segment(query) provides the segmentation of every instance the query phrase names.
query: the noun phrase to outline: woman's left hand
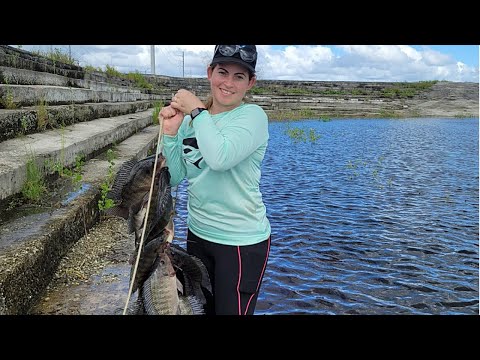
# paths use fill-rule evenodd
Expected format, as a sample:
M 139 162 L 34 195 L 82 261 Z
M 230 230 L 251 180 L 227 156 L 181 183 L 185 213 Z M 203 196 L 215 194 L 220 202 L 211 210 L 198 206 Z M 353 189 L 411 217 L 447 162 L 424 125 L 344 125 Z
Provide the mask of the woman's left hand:
M 206 107 L 203 103 L 196 95 L 189 91 L 184 89 L 179 89 L 176 94 L 172 97 L 172 101 L 170 104 L 172 107 L 186 114 L 190 114 L 194 109 L 199 107 L 204 108 Z

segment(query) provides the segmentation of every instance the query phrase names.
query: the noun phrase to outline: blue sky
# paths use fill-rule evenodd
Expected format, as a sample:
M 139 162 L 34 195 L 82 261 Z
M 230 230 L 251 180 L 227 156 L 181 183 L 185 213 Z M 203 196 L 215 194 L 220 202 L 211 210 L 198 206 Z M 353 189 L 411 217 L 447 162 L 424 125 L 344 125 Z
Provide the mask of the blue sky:
M 258 45 L 257 78 L 266 79 L 333 81 L 414 81 L 437 80 L 479 82 L 479 45 L 295 45 Z M 22 49 L 48 51 L 54 48 L 66 53 L 71 50 L 72 56 L 82 66 L 90 65 L 104 69 L 107 64 L 122 72 L 130 72 L 151 73 L 150 45 L 24 45 Z M 214 45 L 155 45 L 155 74 L 179 77 L 206 77 L 206 69 L 213 54 Z

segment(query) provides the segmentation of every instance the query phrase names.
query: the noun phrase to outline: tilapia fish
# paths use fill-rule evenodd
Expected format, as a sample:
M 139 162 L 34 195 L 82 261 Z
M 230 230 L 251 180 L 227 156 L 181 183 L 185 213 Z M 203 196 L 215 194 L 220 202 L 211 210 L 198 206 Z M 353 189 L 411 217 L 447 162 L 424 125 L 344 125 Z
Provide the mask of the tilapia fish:
M 111 189 L 106 196 L 114 201 L 115 206 L 105 211 L 107 215 L 119 216 L 127 220 L 129 233 L 135 232 L 135 243 L 137 247 L 140 241 L 146 219 L 147 226 L 145 233 L 145 243 L 159 236 L 173 215 L 173 201 L 171 193 L 170 178 L 170 174 L 166 165 L 166 160 L 162 154 L 158 154 L 158 162 L 157 164 L 148 219 L 146 217 L 155 160 L 155 154 L 140 160 L 131 160 L 124 163 L 118 172 Z
M 145 282 L 142 288 L 142 300 L 144 305 L 145 313 L 149 315 L 184 315 L 203 314 L 203 309 L 201 305 L 194 296 L 179 296 L 177 285 L 177 279 L 175 271 L 167 251 L 160 253 L 156 261 L 157 263 L 153 272 Z
M 185 288 L 177 277 L 177 272 L 172 261 L 170 243 L 162 240 L 164 239 L 160 237 L 149 242 L 145 247 L 145 250 L 150 245 L 149 251 L 154 251 L 156 256 L 151 271 L 146 279 L 142 283 L 139 291 L 136 309 L 136 314 L 156 315 L 199 315 L 204 314 L 203 304 L 196 295 L 183 292 Z
M 158 176 L 155 180 L 154 189 L 151 201 L 150 209 L 147 221 L 146 242 L 159 236 L 167 225 L 172 220 L 173 214 L 173 202 L 170 183 L 170 174 L 167 167 L 162 167 Z M 144 205 L 144 207 L 148 206 L 148 195 Z M 143 220 L 140 228 L 143 228 L 145 219 Z
M 142 249 L 132 286 L 132 293 L 138 291 L 136 302 L 130 307 L 129 314 L 142 315 L 152 315 L 171 314 L 182 315 L 193 314 L 198 315 L 203 314 L 206 303 L 206 296 L 211 297 L 212 291 L 208 273 L 203 263 L 197 258 L 189 254 L 182 248 L 170 242 L 173 235 L 173 224 L 169 223 L 165 228 L 160 236 L 148 242 Z M 132 263 L 130 281 L 132 281 L 136 261 Z
M 156 155 L 152 155 L 140 160 L 133 159 L 125 162 L 117 173 L 111 189 L 106 196 L 115 202 L 115 207 L 107 210 L 107 213 L 128 219 L 130 209 L 135 213 L 139 210 L 145 194 L 149 193 L 151 184 L 153 169 Z M 157 172 L 158 174 L 166 159 L 160 154 L 158 155 Z
M 165 247 L 169 244 L 166 241 L 166 237 L 168 236 L 168 232 L 166 230 L 161 236 L 156 238 L 144 245 L 142 250 L 140 254 L 138 265 L 133 282 L 132 293 L 142 286 L 145 281 L 154 269 L 155 262 L 158 256 L 165 251 Z M 132 281 L 136 260 L 138 253 L 138 247 L 137 247 L 130 261 L 132 265 L 130 273 L 130 281 Z

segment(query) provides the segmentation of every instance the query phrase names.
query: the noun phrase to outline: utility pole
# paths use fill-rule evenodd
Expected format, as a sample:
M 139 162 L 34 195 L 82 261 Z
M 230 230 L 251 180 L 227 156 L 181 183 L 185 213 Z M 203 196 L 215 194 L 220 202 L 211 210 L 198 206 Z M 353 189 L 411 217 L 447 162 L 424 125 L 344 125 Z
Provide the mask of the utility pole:
M 69 51 L 69 60 L 71 61 L 72 60 L 71 51 L 71 45 L 68 45 Z
M 155 74 L 155 45 L 151 45 L 151 72 L 154 76 Z
M 185 76 L 185 53 L 184 51 L 182 52 L 183 58 L 183 79 Z

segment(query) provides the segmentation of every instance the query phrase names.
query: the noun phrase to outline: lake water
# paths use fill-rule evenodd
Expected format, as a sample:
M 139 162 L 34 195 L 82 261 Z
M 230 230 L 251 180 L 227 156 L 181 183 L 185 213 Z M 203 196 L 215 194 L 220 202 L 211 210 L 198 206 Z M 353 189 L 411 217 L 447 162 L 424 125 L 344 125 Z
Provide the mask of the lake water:
M 270 124 L 270 139 L 262 170 L 261 189 L 272 229 L 271 252 L 255 313 L 260 315 L 295 314 L 479 314 L 479 119 L 347 119 L 349 120 L 278 122 Z M 185 239 L 186 200 L 185 181 L 178 188 L 177 203 L 176 234 L 179 239 Z

